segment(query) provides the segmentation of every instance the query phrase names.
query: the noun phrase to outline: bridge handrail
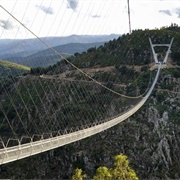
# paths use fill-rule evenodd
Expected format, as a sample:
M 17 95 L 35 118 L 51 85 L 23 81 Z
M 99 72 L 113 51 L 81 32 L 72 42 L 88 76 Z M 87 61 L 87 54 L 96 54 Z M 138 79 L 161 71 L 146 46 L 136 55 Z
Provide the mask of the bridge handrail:
M 74 142 L 96 134 L 116 125 L 121 122 L 128 118 L 141 108 L 147 100 L 152 92 L 158 79 L 162 65 L 160 61 L 158 65 L 158 70 L 156 74 L 156 76 L 153 83 L 151 87 L 147 93 L 141 101 L 135 106 L 127 112 L 118 117 L 115 118 L 107 122 L 91 127 L 71 133 L 58 136 L 47 139 L 43 139 L 39 141 L 32 142 L 25 144 L 15 146 L 2 149 L 0 149 L 0 164 L 4 164 L 10 162 L 30 156 L 43 152 Z

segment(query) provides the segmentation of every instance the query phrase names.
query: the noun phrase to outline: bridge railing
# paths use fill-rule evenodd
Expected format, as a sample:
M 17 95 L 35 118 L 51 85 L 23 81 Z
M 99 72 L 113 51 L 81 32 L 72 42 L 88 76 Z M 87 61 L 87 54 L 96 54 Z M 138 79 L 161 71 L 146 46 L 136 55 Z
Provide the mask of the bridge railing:
M 145 97 L 135 106 L 127 112 L 118 117 L 115 118 L 101 124 L 74 132 L 71 133 L 45 139 L 43 139 L 39 141 L 32 142 L 24 144 L 19 144 L 19 145 L 7 148 L 5 147 L 2 149 L 0 149 L 0 164 L 4 164 L 10 162 L 37 154 L 68 144 L 88 137 L 103 131 L 114 126 L 128 118 L 141 108 L 147 100 L 152 92 L 158 79 L 160 73 L 161 67 L 161 61 L 158 66 L 158 70 L 156 76 L 152 85 Z

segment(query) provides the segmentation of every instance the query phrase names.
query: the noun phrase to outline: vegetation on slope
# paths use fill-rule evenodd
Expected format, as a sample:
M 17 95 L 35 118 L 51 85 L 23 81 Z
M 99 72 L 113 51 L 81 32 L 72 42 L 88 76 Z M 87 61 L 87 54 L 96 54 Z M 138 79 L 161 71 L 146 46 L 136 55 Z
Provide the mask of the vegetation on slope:
M 23 75 L 21 74 L 26 73 L 31 70 L 30 69 L 29 67 L 14 63 L 3 60 L 0 60 L 0 74 L 1 78 L 3 76 L 10 76 Z
M 64 178 L 68 179 L 77 167 L 82 168 L 85 173 L 92 177 L 98 167 L 104 164 L 111 168 L 110 162 L 113 156 L 120 152 L 127 154 L 131 161 L 133 167 L 141 179 L 177 179 L 180 177 L 179 170 L 180 165 L 179 150 L 179 97 L 178 93 L 179 84 L 177 78 L 179 78 L 179 69 L 170 69 L 163 71 L 159 80 L 158 88 L 154 91 L 147 104 L 145 104 L 141 110 L 125 122 L 119 125 L 97 135 L 76 143 L 37 156 L 7 165 L 2 166 L 2 177 L 27 178 Z M 95 116 L 90 118 L 102 118 L 102 120 L 109 115 L 114 115 L 118 114 L 123 105 L 128 107 L 133 102 L 124 102 L 114 96 L 109 95 L 107 91 L 90 83 L 81 83 L 82 77 L 65 62 L 60 62 L 55 65 L 47 68 L 40 68 L 32 69 L 30 73 L 38 76 L 28 76 L 15 83 L 11 90 L 18 89 L 12 96 L 14 104 L 19 108 L 16 109 L 9 105 L 4 96 L 1 96 L 1 102 L 10 121 L 14 126 L 16 132 L 22 133 L 22 126 L 17 119 L 15 109 L 22 115 L 22 119 L 28 124 L 27 129 L 30 133 L 34 132 L 32 124 L 36 122 L 38 126 L 44 118 L 46 124 L 40 126 L 42 131 L 56 124 L 57 130 L 62 127 L 60 123 L 61 119 L 68 119 L 67 123 L 63 127 L 68 128 L 85 120 L 96 110 Z M 97 66 L 101 68 L 112 65 L 109 71 L 94 73 L 94 78 L 104 83 L 107 77 L 118 83 L 132 83 L 125 88 L 128 94 L 134 93 L 134 86 L 136 82 L 140 90 L 145 89 L 149 75 L 146 71 L 150 60 L 151 49 L 148 40 L 149 35 L 154 43 L 169 43 L 172 36 L 175 37 L 171 58 L 175 64 L 179 64 L 179 27 L 174 28 L 174 26 L 157 30 L 134 31 L 131 35 L 124 35 L 117 40 L 112 41 L 99 48 L 91 48 L 86 52 L 81 54 L 77 54 L 69 60 L 77 65 L 78 67 L 92 69 Z M 66 78 L 71 78 L 68 80 L 61 81 L 59 72 L 61 75 L 67 71 Z M 110 80 L 106 85 L 112 88 L 120 88 L 113 85 Z M 138 71 L 131 65 L 143 65 Z M 47 78 L 39 77 L 40 74 L 52 75 Z M 19 91 L 24 100 L 22 103 L 18 93 Z M 3 126 L 4 133 L 7 132 L 7 126 Z M 130 80 L 129 73 L 135 76 Z M 103 116 L 98 113 L 101 108 Z M 133 56 L 129 61 L 125 58 Z M 24 109 L 23 102 L 28 108 Z M 54 114 L 49 116 L 55 108 Z M 72 116 L 69 116 L 67 112 L 71 112 Z M 78 83 L 78 89 L 74 88 Z M 89 90 L 89 96 L 85 91 Z M 69 91 L 65 90 L 68 85 Z M 1 122 L 4 120 L 1 115 Z M 77 96 L 81 101 L 77 101 Z M 28 96 L 31 92 L 31 98 Z M 127 50 L 126 53 L 123 49 Z
M 129 166 L 129 162 L 126 155 L 121 154 L 114 156 L 114 165 L 112 168 L 108 168 L 104 166 L 99 166 L 101 167 L 97 168 L 96 173 L 93 178 L 93 180 L 113 180 L 117 179 L 128 180 L 138 180 L 138 178 L 134 170 Z M 82 180 L 87 177 L 86 176 L 85 174 L 82 174 L 82 170 L 78 168 L 75 170 L 75 174 L 72 176 L 72 180 Z
M 152 42 L 155 43 L 167 43 L 169 44 L 172 37 L 174 37 L 174 41 L 172 47 L 172 56 L 174 63 L 179 63 L 177 58 L 180 58 L 180 33 L 175 31 L 173 31 L 167 28 L 163 28 L 159 30 L 137 30 L 130 34 L 120 36 L 117 40 L 113 40 L 96 49 L 94 48 L 89 49 L 86 53 L 81 54 L 72 62 L 79 67 L 91 67 L 97 65 L 103 66 L 120 65 L 145 65 L 151 63 L 151 51 L 150 47 L 149 38 L 151 38 Z M 160 51 L 156 48 L 156 52 Z
M 131 65 L 146 65 L 152 62 L 150 42 L 149 44 L 149 39 L 150 37 L 153 43 L 158 43 L 162 44 L 164 43 L 169 44 L 172 38 L 174 37 L 174 41 L 171 49 L 172 51 L 172 58 L 175 65 L 180 63 L 178 60 L 180 57 L 180 35 L 179 31 L 180 27 L 176 26 L 177 25 L 172 25 L 172 26 L 155 30 L 136 30 L 131 33 L 133 34 L 125 34 L 121 36 L 116 40 L 112 40 L 97 48 L 93 47 L 84 52 L 80 54 L 75 52 L 75 58 L 71 57 L 69 60 L 74 63 L 77 67 L 82 68 L 88 67 L 93 67 L 98 65 L 102 67 L 106 66 Z M 156 52 L 167 51 L 163 48 L 156 47 Z M 53 68 L 58 68 L 60 64 L 58 64 Z

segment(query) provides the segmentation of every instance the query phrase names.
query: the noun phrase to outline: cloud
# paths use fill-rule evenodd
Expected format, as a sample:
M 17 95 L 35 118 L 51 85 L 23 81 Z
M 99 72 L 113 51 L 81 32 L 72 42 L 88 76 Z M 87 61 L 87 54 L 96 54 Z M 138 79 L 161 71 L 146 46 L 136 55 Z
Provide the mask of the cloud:
M 68 4 L 68 8 L 70 8 L 74 11 L 75 11 L 78 5 L 78 0 L 67 0 Z
M 100 18 L 102 16 L 98 15 L 93 15 L 90 17 L 96 18 Z
M 9 30 L 14 28 L 13 23 L 9 21 L 1 20 L 0 21 L 0 26 L 6 30 Z
M 177 9 L 176 7 L 175 12 L 178 16 L 179 19 L 180 17 L 180 7 L 178 8 Z
M 167 15 L 172 16 L 171 12 L 168 10 L 159 10 L 159 12 Z
M 52 15 L 53 14 L 54 14 L 53 8 L 49 7 L 42 6 L 36 5 L 36 7 L 41 9 L 44 13 Z
M 171 16 L 173 16 L 171 15 L 175 13 L 178 17 L 179 19 L 180 17 L 180 7 L 177 8 L 172 10 L 173 11 L 167 10 L 159 10 L 159 12 L 167 15 Z

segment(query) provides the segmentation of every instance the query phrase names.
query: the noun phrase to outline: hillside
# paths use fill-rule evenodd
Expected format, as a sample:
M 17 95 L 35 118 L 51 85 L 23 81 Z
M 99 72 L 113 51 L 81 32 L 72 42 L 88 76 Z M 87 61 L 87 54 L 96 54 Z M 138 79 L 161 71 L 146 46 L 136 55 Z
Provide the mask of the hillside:
M 63 59 L 56 54 L 50 49 L 44 49 L 46 50 L 36 52 L 31 55 L 28 55 L 28 51 L 26 57 L 21 57 L 22 53 L 17 54 L 16 53 L 17 57 L 13 57 L 13 55 L 10 57 L 5 58 L 9 61 L 15 62 L 32 68 L 37 67 L 47 67 L 51 65 L 53 65 L 62 60 L 60 59 Z M 105 43 L 103 42 L 95 43 L 73 43 L 57 46 L 53 47 L 53 49 L 62 55 L 62 56 L 67 58 L 74 55 L 74 53 L 81 53 L 92 47 L 98 47 L 103 44 Z
M 114 155 L 121 153 L 128 155 L 131 165 L 140 179 L 180 179 L 179 169 L 180 165 L 179 149 L 179 132 L 180 94 L 179 96 L 180 86 L 179 80 L 180 74 L 178 69 L 169 69 L 163 70 L 158 83 L 150 98 L 140 111 L 124 122 L 106 131 L 75 143 L 35 156 L 1 166 L 1 178 L 16 178 L 25 179 L 29 178 L 34 179 L 40 178 L 45 179 L 59 178 L 64 179 L 69 179 L 76 167 L 81 168 L 91 178 L 97 167 L 104 165 L 110 167 Z M 92 93 L 99 94 L 100 100 L 89 101 L 89 96 L 83 98 L 89 102 L 87 106 L 83 102 L 79 103 L 74 102 L 74 106 L 69 104 L 67 91 L 63 88 L 68 85 L 68 80 L 64 83 L 58 80 L 55 87 L 51 84 L 57 80 L 45 79 L 41 78 L 41 83 L 46 89 L 46 93 L 49 99 L 48 103 L 44 93 L 40 88 L 40 95 L 43 101 L 43 105 L 41 108 L 40 99 L 36 97 L 35 93 L 32 87 L 33 85 L 39 88 L 39 77 L 33 77 L 32 83 L 29 76 L 18 85 L 18 87 L 32 112 L 36 112 L 32 117 L 35 117 L 39 120 L 49 118 L 45 115 L 56 107 L 59 107 L 58 116 L 55 120 L 47 119 L 47 123 L 50 127 L 51 122 L 56 123 L 61 120 L 61 116 L 69 111 L 76 116 L 68 117 L 69 122 L 79 122 L 79 117 L 86 117 L 86 114 L 93 113 L 88 111 L 92 105 L 97 112 L 103 104 L 107 106 L 107 114 L 117 112 L 111 105 L 116 98 L 109 96 L 104 100 L 105 95 L 103 91 L 95 86 L 88 85 Z M 27 85 L 28 89 L 32 93 L 34 101 L 41 111 L 37 114 L 33 105 L 33 100 L 28 98 L 24 89 L 23 82 Z M 15 102 L 21 111 L 24 105 L 21 105 L 19 97 L 15 93 Z M 77 95 L 77 91 L 71 90 L 71 98 Z M 16 123 L 15 128 L 20 128 L 22 124 Z M 79 92 L 85 87 L 79 86 Z M 69 84 L 73 87 L 77 82 Z M 53 94 L 57 98 L 54 102 Z M 123 104 L 118 104 L 119 109 Z M 147 81 L 142 77 L 141 81 Z M 46 110 L 44 114 L 43 106 Z M 42 131 L 45 127 L 41 126 Z M 49 89 L 48 85 L 53 88 Z M 55 91 L 59 88 L 59 92 Z M 78 111 L 79 107 L 82 111 Z M 83 95 L 80 94 L 81 99 Z
M 3 40 L 0 40 L 0 49 L 1 47 L 0 55 L 0 59 L 4 59 L 13 62 L 17 63 L 22 64 L 29 67 L 39 67 L 37 66 L 46 67 L 52 65 L 61 60 L 58 56 L 50 51 L 47 46 L 37 39 L 30 39 L 22 40 L 18 39 L 13 40 L 9 39 L 5 40 L 1 39 Z M 42 38 L 43 41 L 55 49 L 60 53 L 66 57 L 68 57 L 76 52 L 80 53 L 87 50 L 88 48 L 96 46 L 97 47 L 105 42 L 107 42 L 112 39 L 119 37 L 119 35 L 113 34 L 111 35 L 73 35 L 65 37 L 50 37 Z
M 21 74 L 26 73 L 31 70 L 30 69 L 29 67 L 14 63 L 3 60 L 0 60 L 0 74 L 1 78 L 4 76 L 10 76 L 23 75 Z
M 72 62 L 75 64 L 79 67 L 91 67 L 97 65 L 101 66 L 122 65 L 146 65 L 151 63 L 152 61 L 151 51 L 150 46 L 149 39 L 150 37 L 153 43 L 158 43 L 162 44 L 164 43 L 169 44 L 171 40 L 172 37 L 174 37 L 174 41 L 171 50 L 173 51 L 172 52 L 171 56 L 174 64 L 176 64 L 180 65 L 179 59 L 180 57 L 180 33 L 178 32 L 167 29 L 163 29 L 159 30 L 144 30 L 146 31 L 139 30 L 135 31 L 131 34 L 123 35 L 121 36 L 116 40 L 109 41 L 109 43 L 105 43 L 105 45 L 100 47 L 96 49 L 92 48 L 87 51 L 87 53 L 81 54 Z M 157 46 L 156 51 L 157 52 L 161 52 L 166 51 L 166 49 L 162 49 L 158 47 Z
M 16 55 L 14 56 L 16 57 L 17 56 L 16 54 L 19 53 L 23 53 L 25 50 L 31 54 L 27 54 L 29 55 L 34 53 L 34 51 L 41 51 L 47 49 L 47 47 L 46 46 L 42 46 L 42 42 L 35 38 L 33 39 L 34 38 L 25 40 L 17 39 L 0 39 L 0 47 L 1 49 L 0 53 L 0 58 L 2 58 L 1 56 L 8 56 L 8 54 L 12 53 Z M 75 35 L 59 37 L 42 37 L 41 39 L 51 46 L 53 47 L 67 44 L 74 43 L 82 43 L 82 44 L 86 43 L 90 43 L 107 42 L 112 39 L 117 38 L 121 35 L 114 34 L 110 34 L 112 35 Z M 22 58 L 24 56 L 23 54 Z M 23 49 L 22 47 L 23 44 Z
M 139 89 L 144 93 L 150 80 L 156 72 L 151 55 L 151 51 L 148 39 L 150 36 L 154 43 L 169 43 L 171 38 L 174 37 L 174 41 L 171 56 L 168 60 L 172 68 L 163 69 L 160 76 L 157 84 L 147 103 L 135 114 L 127 120 L 112 128 L 91 137 L 39 155 L 1 166 L 1 178 L 28 179 L 70 179 L 75 168 L 80 168 L 91 178 L 97 167 L 105 165 L 110 168 L 113 157 L 119 153 L 125 154 L 129 157 L 131 167 L 136 171 L 139 179 L 180 179 L 180 136 L 179 132 L 180 94 L 180 73 L 179 69 L 180 53 L 180 36 L 179 27 L 169 27 L 158 30 L 141 30 L 135 31 L 131 34 L 124 35 L 97 48 L 93 47 L 82 53 L 76 53 L 74 57 L 67 58 L 68 60 L 92 77 L 108 87 L 124 94 L 133 96 L 139 93 Z M 99 86 L 65 61 L 61 61 L 54 65 L 46 68 L 32 68 L 30 74 L 12 83 L 12 81 L 6 86 L 13 92 L 12 99 L 8 100 L 8 95 L 1 91 L 0 96 L 1 103 L 4 108 L 4 112 L 8 112 L 6 118 L 9 118 L 13 125 L 16 133 L 23 134 L 23 129 L 22 122 L 24 122 L 29 133 L 35 134 L 36 130 L 33 125 L 35 123 L 42 128 L 38 129 L 42 132 L 48 128 L 55 126 L 58 130 L 65 127 L 71 131 L 71 128 L 84 123 L 91 123 L 94 119 L 98 119 L 102 120 L 119 114 L 135 103 L 132 99 L 126 99 L 110 93 L 105 89 Z M 1 124 L 1 134 L 4 139 L 10 132 L 7 124 Z M 21 116 L 22 121 L 20 123 L 16 114 L 17 110 Z M 0 113 L 0 119 L 3 123 L 3 113 Z M 18 108 L 11 105 L 11 100 Z M 63 120 L 67 120 L 65 124 L 61 124 Z M 164 49 L 156 49 L 160 52 Z M 42 125 L 44 119 L 46 123 Z M 148 70 L 152 68 L 152 72 Z
M 134 33 L 130 34 L 125 34 L 121 36 L 117 39 L 111 40 L 107 43 L 98 47 L 99 48 L 93 47 L 89 48 L 86 52 L 80 53 L 75 53 L 75 57 L 69 57 L 68 60 L 74 64 L 79 68 L 101 67 L 112 66 L 116 66 L 116 67 L 125 65 L 133 66 L 153 66 L 154 62 L 152 55 L 152 51 L 150 46 L 149 37 L 155 45 L 156 42 L 162 44 L 164 43 L 169 44 L 172 37 L 174 37 L 174 41 L 172 45 L 170 57 L 168 63 L 171 67 L 180 65 L 180 38 L 179 27 L 171 26 L 167 28 L 163 28 L 159 30 L 137 30 L 132 32 Z M 52 67 L 53 71 L 57 73 L 61 73 L 64 66 L 63 62 L 57 64 Z M 167 48 L 162 48 L 156 47 L 155 50 L 158 53 L 163 55 Z M 46 69 L 41 69 L 42 73 L 46 73 L 50 74 L 52 72 L 48 69 L 52 69 L 49 67 Z

